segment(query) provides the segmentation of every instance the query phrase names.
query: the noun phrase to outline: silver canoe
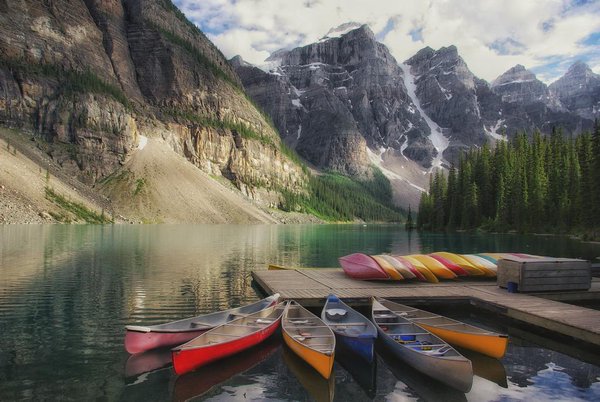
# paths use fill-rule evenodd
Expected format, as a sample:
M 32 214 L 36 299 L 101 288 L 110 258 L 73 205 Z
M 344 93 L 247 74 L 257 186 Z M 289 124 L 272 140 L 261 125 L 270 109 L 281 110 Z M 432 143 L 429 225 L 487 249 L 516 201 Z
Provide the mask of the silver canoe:
M 372 303 L 372 318 L 378 330 L 379 337 L 386 346 L 393 352 L 395 356 L 422 373 L 427 375 L 462 392 L 469 392 L 472 386 L 473 378 L 473 372 L 471 362 L 463 356 L 447 343 L 418 325 L 413 323 L 390 310 L 373 298 Z

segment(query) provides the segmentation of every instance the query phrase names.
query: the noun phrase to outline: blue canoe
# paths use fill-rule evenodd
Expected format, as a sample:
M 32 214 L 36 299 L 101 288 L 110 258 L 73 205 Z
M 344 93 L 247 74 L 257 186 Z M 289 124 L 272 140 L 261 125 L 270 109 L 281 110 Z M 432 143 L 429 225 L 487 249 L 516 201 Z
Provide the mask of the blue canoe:
M 363 358 L 369 363 L 373 361 L 374 357 L 374 342 L 377 337 L 377 330 L 373 323 L 361 314 L 343 303 L 337 296 L 330 294 L 327 299 L 321 315 L 322 320 L 332 329 L 339 341 L 339 343 Z

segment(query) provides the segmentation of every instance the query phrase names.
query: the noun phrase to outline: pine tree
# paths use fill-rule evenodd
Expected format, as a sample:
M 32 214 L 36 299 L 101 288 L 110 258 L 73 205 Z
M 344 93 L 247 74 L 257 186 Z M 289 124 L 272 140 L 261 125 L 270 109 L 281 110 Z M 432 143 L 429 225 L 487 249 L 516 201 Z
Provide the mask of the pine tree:
M 410 203 L 409 206 L 407 215 L 407 219 L 405 225 L 405 229 L 408 230 L 412 230 L 413 228 L 413 224 L 412 213 Z

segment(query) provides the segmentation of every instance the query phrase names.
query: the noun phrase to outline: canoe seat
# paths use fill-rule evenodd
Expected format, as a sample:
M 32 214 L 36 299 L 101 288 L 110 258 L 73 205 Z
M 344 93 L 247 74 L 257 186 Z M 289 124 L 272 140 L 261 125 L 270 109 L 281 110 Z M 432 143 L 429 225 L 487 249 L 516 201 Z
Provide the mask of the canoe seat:
M 256 319 L 256 323 L 259 324 L 269 324 L 273 323 L 273 320 L 271 319 L 264 319 L 258 318 L 260 319 Z
M 190 323 L 190 327 L 193 328 L 213 328 L 214 326 L 215 325 L 199 321 L 194 321 Z
M 236 319 L 246 317 L 248 316 L 248 314 L 238 313 L 230 313 L 227 318 L 227 321 L 235 320 Z
M 333 336 L 329 335 L 303 335 L 297 334 L 299 335 L 293 335 L 294 338 L 298 339 L 302 338 L 305 339 L 324 338 L 330 338 Z
M 347 315 L 347 311 L 345 309 L 333 308 L 332 309 L 328 309 L 325 311 L 326 315 L 327 318 L 333 321 L 338 321 L 345 317 Z

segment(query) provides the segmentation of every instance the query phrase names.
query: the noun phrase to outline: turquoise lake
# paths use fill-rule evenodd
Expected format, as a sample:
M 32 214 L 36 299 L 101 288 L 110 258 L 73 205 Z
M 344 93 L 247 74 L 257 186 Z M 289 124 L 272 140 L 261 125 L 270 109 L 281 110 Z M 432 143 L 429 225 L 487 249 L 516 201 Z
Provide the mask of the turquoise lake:
M 367 401 L 372 400 L 567 401 L 600 400 L 600 361 L 575 344 L 565 345 L 548 334 L 540 333 L 488 313 L 461 305 L 431 306 L 436 311 L 510 335 L 511 341 L 506 356 L 500 361 L 470 355 L 476 372 L 473 388 L 468 394 L 458 393 L 406 368 L 401 362 L 390 360 L 383 349 L 373 367 L 358 366 L 350 358 L 336 361 L 331 383 L 315 375 L 275 337 L 257 348 L 178 378 L 168 365 L 169 353 L 161 352 L 130 357 L 122 346 L 125 324 L 155 324 L 245 304 L 263 297 L 252 283 L 251 271 L 267 269 L 269 263 L 292 266 L 337 267 L 337 257 L 354 252 L 406 254 L 446 250 L 461 253 L 492 252 L 516 252 L 591 259 L 600 256 L 600 244 L 584 243 L 566 237 L 526 235 L 461 233 L 445 234 L 408 233 L 399 225 L 72 225 L 0 225 L 0 401 L 26 400 L 121 401 L 240 400 L 308 400 Z

